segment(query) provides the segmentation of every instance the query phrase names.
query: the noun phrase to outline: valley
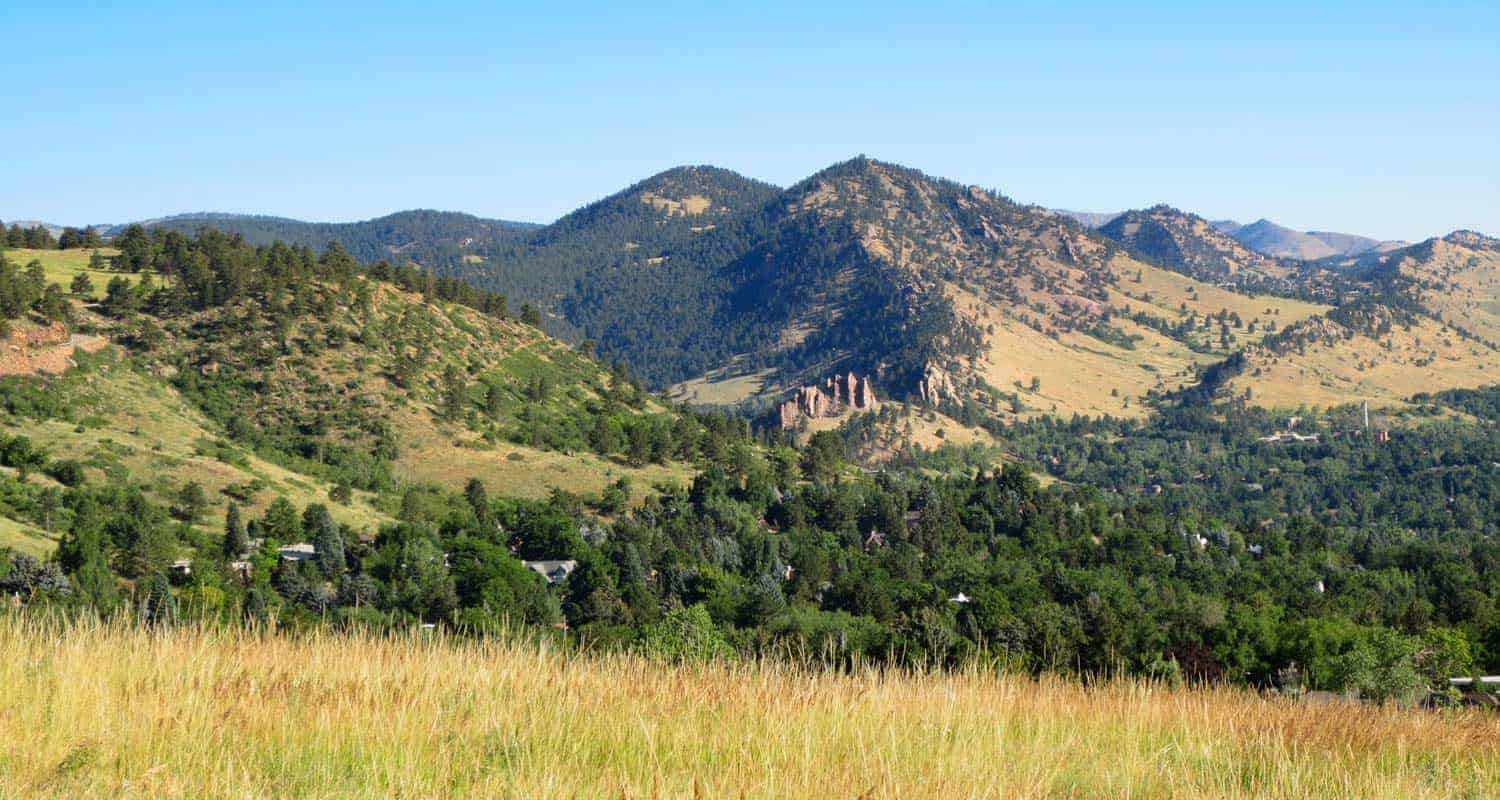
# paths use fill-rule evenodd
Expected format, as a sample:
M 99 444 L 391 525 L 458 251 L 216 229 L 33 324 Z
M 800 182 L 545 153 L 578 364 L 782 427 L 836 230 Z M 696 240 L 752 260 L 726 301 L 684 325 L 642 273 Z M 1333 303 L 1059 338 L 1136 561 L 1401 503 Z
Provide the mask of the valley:
M 6 97 L 0 182 L 0 800 L 301 798 L 1255 800 L 1500 799 L 1500 237 L 1499 4 L 799 3 L 548 6 L 486 3 L 0 3 Z
M 1474 702 L 1448 679 L 1500 664 L 1494 544 L 1500 451 L 1496 296 L 1500 243 L 1471 231 L 1334 260 L 1305 261 L 1257 254 L 1200 217 L 1164 206 L 1119 215 L 1096 231 L 1000 194 L 862 157 L 823 170 L 785 190 L 706 166 L 671 169 L 549 224 L 465 244 L 456 260 L 415 258 L 448 246 L 437 240 L 363 261 L 332 237 L 320 246 L 255 238 L 293 225 L 237 231 L 241 218 L 206 217 L 231 229 L 125 226 L 98 247 L 7 247 L 0 264 L 5 356 L 0 381 L 0 585 L 23 611 L 67 607 L 150 626 L 243 624 L 253 629 L 491 639 L 517 636 L 584 657 L 615 652 L 676 666 L 739 659 L 853 673 L 868 668 L 1147 681 L 1182 703 L 1184 684 L 1258 689 L 1269 707 L 1335 692 L 1372 703 L 1450 705 Z

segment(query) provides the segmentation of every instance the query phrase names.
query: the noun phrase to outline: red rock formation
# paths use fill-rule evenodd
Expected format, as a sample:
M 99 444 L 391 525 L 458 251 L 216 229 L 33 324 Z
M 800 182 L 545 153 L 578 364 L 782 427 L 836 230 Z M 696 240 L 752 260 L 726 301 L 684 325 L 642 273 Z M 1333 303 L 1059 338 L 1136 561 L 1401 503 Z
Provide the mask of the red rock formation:
M 918 387 L 920 399 L 928 405 L 936 406 L 944 399 L 959 399 L 959 394 L 950 376 L 940 368 L 935 365 L 929 363 L 924 372 L 924 377 L 920 382 Z
M 820 386 L 803 386 L 793 391 L 790 397 L 777 408 L 781 426 L 787 429 L 794 428 L 801 418 L 813 419 L 827 417 L 836 417 L 848 411 L 864 411 L 876 409 L 879 405 L 868 377 L 860 377 L 851 372 L 829 378 Z
M 15 323 L 8 337 L 0 340 L 0 375 L 25 375 L 63 372 L 76 364 L 72 357 L 76 351 L 96 352 L 108 343 L 100 337 L 76 334 L 70 335 L 65 325 L 59 321 L 43 326 L 37 326 L 26 323 Z

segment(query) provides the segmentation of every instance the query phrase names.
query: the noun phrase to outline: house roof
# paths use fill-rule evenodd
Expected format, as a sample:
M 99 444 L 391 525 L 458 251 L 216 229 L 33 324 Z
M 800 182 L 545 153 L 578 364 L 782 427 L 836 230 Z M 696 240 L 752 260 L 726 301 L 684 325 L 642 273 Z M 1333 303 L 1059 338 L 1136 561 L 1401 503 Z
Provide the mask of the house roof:
M 524 565 L 546 579 L 551 583 L 557 583 L 566 579 L 577 566 L 577 560 L 545 560 L 523 561 Z
M 278 553 L 284 560 L 305 560 L 315 558 L 317 553 L 315 546 L 309 543 L 294 543 L 278 548 Z

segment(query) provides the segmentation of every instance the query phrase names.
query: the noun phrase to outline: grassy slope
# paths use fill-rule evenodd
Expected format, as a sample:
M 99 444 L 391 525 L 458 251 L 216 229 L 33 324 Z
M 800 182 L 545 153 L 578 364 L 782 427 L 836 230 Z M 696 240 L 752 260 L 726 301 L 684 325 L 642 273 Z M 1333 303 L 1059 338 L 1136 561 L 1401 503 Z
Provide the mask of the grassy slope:
M 1210 350 L 1203 353 L 1117 313 L 1109 324 L 1125 334 L 1142 337 L 1133 350 L 1079 331 L 1064 332 L 1054 338 L 1016 319 L 1016 309 L 986 299 L 967 286 L 949 285 L 948 294 L 960 314 L 986 331 L 983 351 L 972 367 L 986 382 L 1005 392 L 1018 391 L 1026 409 L 1023 418 L 1042 414 L 1140 416 L 1147 408 L 1142 401 L 1149 390 L 1171 391 L 1195 380 L 1193 369 L 1215 363 L 1233 350 L 1256 343 L 1268 334 L 1268 323 L 1274 322 L 1278 329 L 1327 311 L 1329 307 L 1287 298 L 1244 295 L 1121 256 L 1109 265 L 1120 283 L 1108 291 L 1107 305 L 1118 312 L 1142 312 L 1175 324 L 1190 316 L 1200 319 L 1226 310 L 1240 315 L 1242 327 L 1231 329 L 1231 350 L 1222 349 L 1216 324 L 1194 336 Z M 781 389 L 763 384 L 765 375 L 715 374 L 674 386 L 672 395 L 696 403 L 729 404 Z M 1029 389 L 1033 376 L 1042 382 L 1036 393 Z M 1010 414 L 1004 407 L 996 409 L 1003 417 Z
M 556 488 L 580 494 L 595 493 L 622 476 L 629 476 L 638 497 L 660 482 L 685 483 L 692 469 L 683 464 L 632 466 L 589 453 L 566 453 L 514 444 L 500 434 L 528 407 L 565 418 L 608 379 L 599 366 L 566 346 L 518 323 L 489 320 L 461 306 L 422 304 L 418 296 L 385 288 L 376 293 L 373 317 L 355 319 L 347 308 L 322 321 L 303 320 L 293 340 L 317 336 L 318 322 L 341 321 L 352 329 L 400 318 L 435 350 L 413 392 L 399 390 L 387 379 L 391 356 L 378 347 L 353 343 L 308 354 L 298 350 L 253 373 L 269 387 L 253 406 L 298 418 L 360 398 L 373 404 L 369 413 L 389 419 L 399 446 L 394 472 L 402 481 L 432 481 L 456 489 L 477 476 L 496 494 L 542 498 Z M 228 504 L 227 487 L 258 482 L 263 486 L 246 510 L 256 516 L 279 495 L 298 505 L 326 502 L 335 518 L 361 529 L 373 529 L 391 519 L 374 496 L 360 491 L 348 507 L 327 501 L 331 482 L 283 467 L 229 441 L 221 429 L 173 386 L 163 365 L 131 365 L 114 350 L 63 376 L 36 379 L 45 394 L 65 401 L 70 410 L 63 418 L 41 421 L 0 411 L 0 431 L 30 436 L 56 459 L 76 459 L 88 465 L 91 480 L 126 480 L 142 485 L 162 503 L 172 505 L 181 486 L 196 480 L 205 490 L 211 503 L 198 524 L 205 530 L 218 531 Z M 207 346 L 187 323 L 213 327 L 228 312 L 217 310 L 170 323 L 165 353 L 186 352 L 190 364 L 231 360 L 260 345 L 253 337 L 229 338 Z M 441 423 L 436 417 L 438 375 L 450 361 L 472 369 L 474 403 L 466 423 Z M 482 422 L 480 377 L 510 388 L 499 424 Z M 54 546 L 52 542 L 32 536 L 15 520 L 0 521 L 0 544 L 34 552 Z M 84 268 L 85 251 L 37 251 L 53 279 L 71 279 L 52 271 Z M 525 384 L 542 377 L 554 388 L 540 403 L 523 398 Z M 79 308 L 78 313 L 110 334 L 113 323 Z M 666 409 L 649 400 L 641 410 L 660 414 Z
M 1429 316 L 1417 316 L 1413 325 L 1394 325 L 1389 334 L 1377 337 L 1365 332 L 1342 331 L 1290 352 L 1268 352 L 1251 348 L 1249 369 L 1230 384 L 1234 390 L 1252 389 L 1252 402 L 1269 407 L 1326 406 L 1368 400 L 1372 406 L 1401 408 L 1412 394 L 1456 387 L 1469 388 L 1493 383 L 1500 374 L 1500 351 L 1491 344 L 1500 340 L 1500 251 L 1440 239 L 1412 249 L 1397 264 L 1402 275 L 1419 283 L 1416 299 Z
M 396 466 L 398 478 L 436 482 L 457 489 L 474 476 L 482 480 L 490 491 L 516 497 L 543 498 L 555 488 L 575 493 L 596 493 L 621 476 L 630 477 L 639 495 L 658 482 L 686 482 L 692 469 L 680 464 L 631 467 L 588 452 L 559 452 L 516 444 L 501 437 L 485 438 L 479 431 L 488 427 L 471 410 L 468 425 L 439 423 L 435 416 L 436 395 L 425 387 L 413 396 L 398 397 L 390 383 L 367 368 L 362 373 L 350 358 L 331 353 L 314 360 L 314 373 L 331 383 L 358 382 L 384 397 L 379 401 L 391 420 L 401 446 Z M 495 381 L 512 390 L 501 410 L 502 420 L 516 420 L 527 407 L 563 416 L 574 413 L 581 403 L 597 397 L 596 386 L 607 380 L 598 364 L 583 357 L 576 351 L 519 323 L 487 320 L 471 310 L 451 306 L 423 308 L 437 348 L 434 358 L 464 364 L 479 377 Z M 387 291 L 382 294 L 382 313 L 387 317 L 402 315 L 417 302 L 416 296 Z M 553 387 L 547 399 L 538 402 L 522 398 L 525 385 L 538 377 Z M 442 365 L 439 360 L 427 366 L 428 384 L 434 383 Z M 478 382 L 470 387 L 473 404 L 483 402 Z M 666 409 L 649 401 L 641 411 L 658 414 Z
M 153 375 L 133 370 L 125 363 L 104 359 L 96 366 L 48 381 L 47 391 L 66 397 L 75 408 L 71 419 L 39 421 L 0 413 L 0 422 L 9 434 L 26 434 L 57 459 L 76 459 L 89 466 L 92 480 L 110 478 L 144 482 L 161 503 L 172 503 L 178 490 L 191 480 L 203 486 L 211 502 L 201 525 L 217 531 L 230 500 L 222 492 L 227 486 L 260 480 L 265 487 L 247 507 L 256 515 L 277 496 L 286 496 L 300 507 L 312 502 L 327 502 L 328 483 L 277 466 L 225 441 L 220 431 L 168 384 Z M 359 528 L 373 528 L 388 518 L 371 508 L 369 495 L 360 492 L 351 506 L 328 503 L 335 518 Z
M 1332 708 L 1264 698 L 1239 690 L 1174 690 L 1142 683 L 1081 684 L 974 673 L 939 675 L 809 673 L 777 665 L 668 666 L 629 656 L 566 657 L 535 646 L 340 637 L 324 632 L 296 638 L 185 629 L 155 633 L 125 628 L 43 626 L 11 615 L 0 624 L 0 718 L 0 794 L 9 797 L 98 796 L 150 797 L 811 797 L 1330 798 L 1486 797 L 1500 788 L 1500 718 L 1481 712 L 1445 714 L 1359 706 Z
M 132 275 L 104 270 L 92 270 L 87 267 L 93 250 L 81 249 L 57 250 L 7 249 L 5 253 L 7 259 L 23 268 L 34 260 L 42 263 L 48 283 L 59 283 L 66 291 L 77 274 L 87 274 L 93 285 L 92 298 L 102 297 L 110 280 L 123 274 L 128 279 L 135 279 Z M 119 251 L 112 248 L 103 248 L 99 251 L 106 256 L 117 255 Z
M 1402 274 L 1424 283 L 1428 287 L 1421 292 L 1421 304 L 1435 317 L 1447 323 L 1461 326 L 1475 336 L 1490 341 L 1500 341 L 1500 250 L 1468 246 L 1443 240 L 1431 242 L 1431 252 L 1425 259 L 1407 258 L 1401 260 L 1399 268 Z
M 1252 350 L 1247 371 L 1229 383 L 1233 391 L 1251 390 L 1254 404 L 1276 408 L 1294 408 L 1300 405 L 1327 407 L 1368 400 L 1372 406 L 1401 408 L 1412 394 L 1453 387 L 1475 387 L 1494 382 L 1500 374 L 1500 353 L 1452 333 L 1431 319 L 1421 318 L 1408 330 L 1398 327 L 1380 340 L 1365 335 L 1308 345 L 1303 352 L 1273 353 Z
M 56 549 L 57 543 L 54 535 L 32 525 L 0 516 L 0 547 L 7 548 L 38 557 L 45 557 Z
M 1140 337 L 1133 350 L 1079 331 L 1063 332 L 1054 338 L 1018 321 L 1010 309 L 987 302 L 974 293 L 955 287 L 949 291 L 959 312 L 987 331 L 984 350 L 975 369 L 990 384 L 1005 392 L 1019 391 L 1028 418 L 1039 414 L 1139 416 L 1147 410 L 1142 400 L 1149 390 L 1172 391 L 1196 379 L 1192 370 L 1222 359 L 1229 351 L 1221 349 L 1217 327 L 1195 335 L 1212 350 L 1199 353 L 1155 330 L 1118 314 L 1108 323 L 1125 334 Z M 1191 315 L 1199 318 L 1226 310 L 1240 315 L 1243 327 L 1231 329 L 1233 350 L 1257 342 L 1266 335 L 1268 321 L 1282 327 L 1328 310 L 1315 304 L 1269 296 L 1252 296 L 1233 292 L 1172 272 L 1119 257 L 1110 266 L 1119 277 L 1118 287 L 1109 290 L 1108 305 L 1117 311 L 1142 312 L 1175 324 Z M 1039 391 L 1030 391 L 1032 377 L 1040 380 Z M 1248 330 L 1251 321 L 1257 322 L 1254 335 Z

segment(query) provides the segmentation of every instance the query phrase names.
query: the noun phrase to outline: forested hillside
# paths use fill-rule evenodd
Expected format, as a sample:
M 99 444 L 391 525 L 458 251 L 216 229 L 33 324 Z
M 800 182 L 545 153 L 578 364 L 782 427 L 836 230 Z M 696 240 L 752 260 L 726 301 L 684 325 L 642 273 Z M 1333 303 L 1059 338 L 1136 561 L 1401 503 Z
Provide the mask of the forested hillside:
M 1265 292 L 1294 293 L 1297 285 L 1293 279 L 1294 265 L 1266 255 L 1221 232 L 1209 220 L 1163 205 L 1143 210 L 1125 212 L 1099 228 L 1101 233 L 1132 248 L 1146 257 L 1197 279 Z
M 337 239 L 358 259 L 417 265 L 506 296 L 512 312 L 609 360 L 622 362 L 649 386 L 696 403 L 764 411 L 793 391 L 837 375 L 863 375 L 881 398 L 917 401 L 963 419 L 1023 419 L 1045 414 L 1139 417 L 1237 353 L 1249 364 L 1218 388 L 1262 406 L 1334 405 L 1368 399 L 1380 405 L 1400 404 L 1415 391 L 1482 385 L 1495 366 L 1497 327 L 1486 310 L 1497 301 L 1491 248 L 1459 236 L 1393 250 L 1381 247 L 1314 262 L 1266 256 L 1231 236 L 1253 226 L 1228 226 L 1164 206 L 1114 215 L 1096 231 L 1066 221 L 1066 215 L 1016 203 L 1001 195 L 862 157 L 826 169 L 785 190 L 714 167 L 683 167 L 661 173 L 539 228 L 431 212 L 409 212 L 366 223 L 332 226 L 217 215 L 170 220 L 178 228 L 208 224 L 240 230 L 251 244 L 281 235 L 318 246 Z M 14 229 L 19 242 L 46 234 Z M 1356 252 L 1362 248 L 1329 235 L 1329 241 Z M 113 245 L 134 235 L 122 229 Z
M 317 223 L 270 216 L 212 213 L 185 214 L 137 223 L 141 227 L 193 235 L 206 228 L 239 235 L 255 247 L 276 242 L 307 247 L 319 252 L 332 242 L 337 242 L 356 259 L 365 262 L 387 260 L 400 264 L 411 262 L 429 268 L 441 267 L 450 272 L 457 272 L 465 260 L 481 249 L 518 238 L 537 226 L 526 223 L 484 219 L 467 214 L 428 210 L 399 212 L 371 220 L 347 223 Z M 114 238 L 122 235 L 130 226 L 119 226 L 105 232 Z
M 646 394 L 637 383 L 511 317 L 500 297 L 413 268 L 359 264 L 339 247 L 250 246 L 236 236 L 137 232 L 118 239 L 103 290 L 48 285 L 48 266 L 0 267 L 17 331 L 52 321 L 109 343 L 59 374 L 5 378 L 0 485 L 0 586 L 25 606 L 121 611 L 154 626 L 190 619 L 399 630 L 424 623 L 461 635 L 488 635 L 518 624 L 591 647 L 636 649 L 675 659 L 802 654 L 834 667 L 872 661 L 923 667 L 983 664 L 1035 673 L 1120 674 L 1358 692 L 1372 698 L 1410 698 L 1454 675 L 1500 667 L 1500 564 L 1494 551 L 1497 446 L 1491 390 L 1415 398 L 1402 431 L 1380 439 L 1348 410 L 1304 417 L 1295 443 L 1261 441 L 1290 422 L 1214 392 L 1235 374 L 1207 341 L 1202 378 L 1160 395 L 1160 412 L 1143 422 L 1085 419 L 936 397 L 935 403 L 992 434 L 971 448 L 912 449 L 874 472 L 851 463 L 862 438 L 857 425 L 814 433 L 799 447 L 775 429 L 752 436 L 744 420 L 687 413 Z M 1099 313 L 1055 296 L 1060 282 L 1097 280 L 1098 297 L 1149 308 L 1147 281 L 1188 278 L 1131 260 L 1073 227 L 991 195 L 869 162 L 850 162 L 797 187 L 760 215 L 779 235 L 726 271 L 780 268 L 739 286 L 786 280 L 786 297 L 752 297 L 776 330 L 803 319 L 814 330 L 778 350 L 788 366 L 821 351 L 802 346 L 827 335 L 889 359 L 915 341 L 934 358 L 956 358 L 951 330 L 980 330 L 974 298 L 1018 292 L 1033 315 L 1054 307 L 1081 321 Z M 857 338 L 859 320 L 915 308 L 927 297 L 952 327 L 909 339 Z M 1034 383 L 1015 390 L 1022 405 L 1055 389 Z M 1253 335 L 1224 318 L 1230 348 Z M 1199 304 L 1219 297 L 1195 285 Z
M 0 256 L 0 275 L 12 349 L 36 357 L 0 363 L 4 419 L 19 434 L 14 457 L 26 473 L 46 471 L 65 487 L 100 480 L 178 513 L 182 529 L 162 528 L 156 557 L 193 554 L 203 524 L 211 529 L 235 507 L 249 514 L 289 498 L 301 505 L 327 503 L 335 520 L 366 530 L 392 518 L 409 486 L 458 489 L 473 476 L 513 496 L 538 497 L 562 490 L 615 510 L 656 483 L 686 480 L 705 436 L 744 437 L 744 424 L 684 415 L 646 396 L 637 382 L 507 315 L 504 298 L 406 267 L 362 266 L 335 244 L 316 256 L 310 249 L 278 243 L 253 249 L 238 238 L 211 231 L 196 239 L 169 232 L 120 236 L 111 271 L 100 273 L 53 260 L 47 251 L 14 251 Z M 10 515 L 22 523 L 16 541 L 32 551 L 48 548 L 55 521 L 24 492 Z M 50 282 L 72 271 L 71 290 Z M 25 270 L 11 266 L 14 256 L 31 259 Z

